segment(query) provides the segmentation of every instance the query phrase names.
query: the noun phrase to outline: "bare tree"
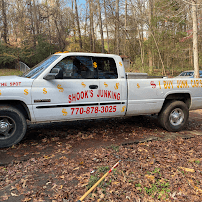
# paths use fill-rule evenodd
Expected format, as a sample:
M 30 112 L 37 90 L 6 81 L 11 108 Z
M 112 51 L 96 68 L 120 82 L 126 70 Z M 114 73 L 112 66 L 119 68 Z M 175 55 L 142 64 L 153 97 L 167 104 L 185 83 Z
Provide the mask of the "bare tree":
M 38 11 L 37 7 L 38 3 L 37 1 L 37 6 L 35 1 L 37 0 L 32 0 L 33 2 L 33 9 L 34 19 L 34 23 L 37 36 L 39 33 L 39 23 L 37 17 Z
M 127 3 L 128 5 L 127 0 L 125 0 L 125 32 L 124 45 L 124 56 L 126 53 L 126 45 L 127 31 Z
M 93 14 L 93 7 L 92 3 L 93 4 L 92 0 L 88 0 L 89 2 L 90 17 L 90 50 L 94 52 L 95 52 L 95 40 L 94 29 Z
M 2 19 L 3 23 L 3 31 L 2 36 L 5 43 L 7 43 L 8 37 L 8 26 L 7 21 L 6 8 L 6 4 L 4 0 L 1 0 L 2 11 L 2 15 L 3 21 Z
M 197 28 L 198 30 L 197 25 L 197 4 L 196 6 L 197 1 L 196 0 L 192 0 L 192 9 L 193 25 L 193 45 L 194 61 L 194 76 L 195 78 L 199 78 L 199 71 L 198 56 L 198 42 L 197 31 L 198 33 Z
M 82 41 L 80 27 L 79 19 L 78 14 L 77 4 L 76 0 L 74 0 L 75 7 L 76 17 L 77 27 L 79 35 L 79 39 L 80 49 L 82 49 Z
M 110 53 L 109 39 L 109 33 L 107 19 L 107 12 L 106 5 L 106 1 L 104 0 L 104 4 L 105 16 L 105 24 L 107 35 L 107 43 L 108 49 L 108 53 Z
M 103 33 L 102 22 L 101 13 L 100 2 L 101 1 L 97 0 L 98 11 L 99 19 L 99 25 L 100 29 L 101 41 L 102 49 L 102 53 L 104 53 L 104 42 Z
M 118 54 L 119 54 L 119 50 L 120 52 L 119 47 L 119 0 L 116 0 L 116 5 L 115 20 L 115 39 L 116 43 L 114 44 L 116 44 L 116 48 L 115 53 Z
M 149 26 L 148 35 L 149 39 L 151 37 L 152 27 L 153 10 L 153 0 L 150 0 L 149 3 Z M 150 47 L 148 51 L 149 63 L 149 71 L 152 72 L 153 70 L 153 66 L 152 55 L 152 51 Z M 152 44 L 152 41 L 151 42 Z

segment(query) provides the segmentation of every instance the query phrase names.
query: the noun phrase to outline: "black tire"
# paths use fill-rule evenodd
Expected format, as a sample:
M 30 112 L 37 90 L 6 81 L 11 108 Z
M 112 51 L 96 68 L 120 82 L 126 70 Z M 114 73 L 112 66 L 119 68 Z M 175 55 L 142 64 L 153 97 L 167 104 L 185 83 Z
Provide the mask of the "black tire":
M 13 107 L 8 105 L 9 106 L 0 106 L 0 148 L 9 147 L 21 141 L 24 136 L 26 132 L 27 126 L 26 120 L 22 113 L 17 109 Z
M 176 132 L 182 130 L 185 126 L 187 123 L 189 116 L 189 110 L 187 106 L 184 102 L 180 101 L 173 101 L 168 103 L 163 107 L 163 108 L 159 114 L 158 118 L 159 122 L 163 128 L 164 128 L 168 131 L 172 132 Z

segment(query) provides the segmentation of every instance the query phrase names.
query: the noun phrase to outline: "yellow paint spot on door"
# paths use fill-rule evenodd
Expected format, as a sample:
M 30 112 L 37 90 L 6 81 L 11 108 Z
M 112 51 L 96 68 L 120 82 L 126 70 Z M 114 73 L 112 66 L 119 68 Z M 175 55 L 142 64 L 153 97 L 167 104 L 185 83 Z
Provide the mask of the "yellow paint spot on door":
M 24 89 L 24 94 L 26 95 L 30 94 L 28 92 L 28 89 Z
M 58 84 L 57 88 L 59 89 L 59 92 L 63 92 L 65 90 L 61 87 L 62 86 Z
M 115 87 L 114 85 L 115 90 L 118 90 L 120 84 L 118 83 L 116 83 Z
M 81 84 L 83 87 L 84 89 L 86 86 L 84 82 L 83 81 Z
M 45 88 L 43 88 L 43 94 L 47 94 L 47 89 Z
M 124 112 L 126 107 L 127 106 L 123 106 L 121 112 Z
M 63 116 L 67 116 L 68 113 L 67 113 L 66 109 L 62 109 Z

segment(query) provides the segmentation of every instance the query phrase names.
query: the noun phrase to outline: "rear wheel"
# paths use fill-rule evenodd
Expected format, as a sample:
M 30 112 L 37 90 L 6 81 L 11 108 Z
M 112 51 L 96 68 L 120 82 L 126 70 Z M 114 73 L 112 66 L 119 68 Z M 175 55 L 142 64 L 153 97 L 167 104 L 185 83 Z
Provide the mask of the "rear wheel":
M 11 146 L 18 143 L 24 136 L 25 135 L 27 126 L 25 117 L 23 115 L 19 110 L 11 106 L 0 106 L 0 148 L 7 147 Z
M 187 106 L 184 102 L 180 101 L 173 101 L 171 102 L 166 104 L 163 108 L 158 117 L 160 125 L 168 131 L 175 132 L 179 131 L 183 129 L 187 123 L 189 115 L 189 110 Z

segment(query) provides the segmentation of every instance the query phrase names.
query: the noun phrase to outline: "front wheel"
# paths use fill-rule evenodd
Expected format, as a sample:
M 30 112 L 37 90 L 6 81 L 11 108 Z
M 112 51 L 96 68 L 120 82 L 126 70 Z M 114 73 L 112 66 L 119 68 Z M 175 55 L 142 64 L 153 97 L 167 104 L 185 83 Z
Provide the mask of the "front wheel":
M 18 143 L 24 136 L 25 135 L 27 126 L 25 117 L 23 115 L 19 110 L 11 106 L 0 106 L 0 148 L 7 147 L 11 146 Z
M 174 132 L 175 132 L 179 131 L 183 129 L 187 123 L 189 115 L 189 110 L 187 106 L 184 102 L 180 101 L 172 101 L 171 103 L 167 103 L 163 108 L 159 114 L 158 118 L 160 123 L 162 127 L 169 131 Z

